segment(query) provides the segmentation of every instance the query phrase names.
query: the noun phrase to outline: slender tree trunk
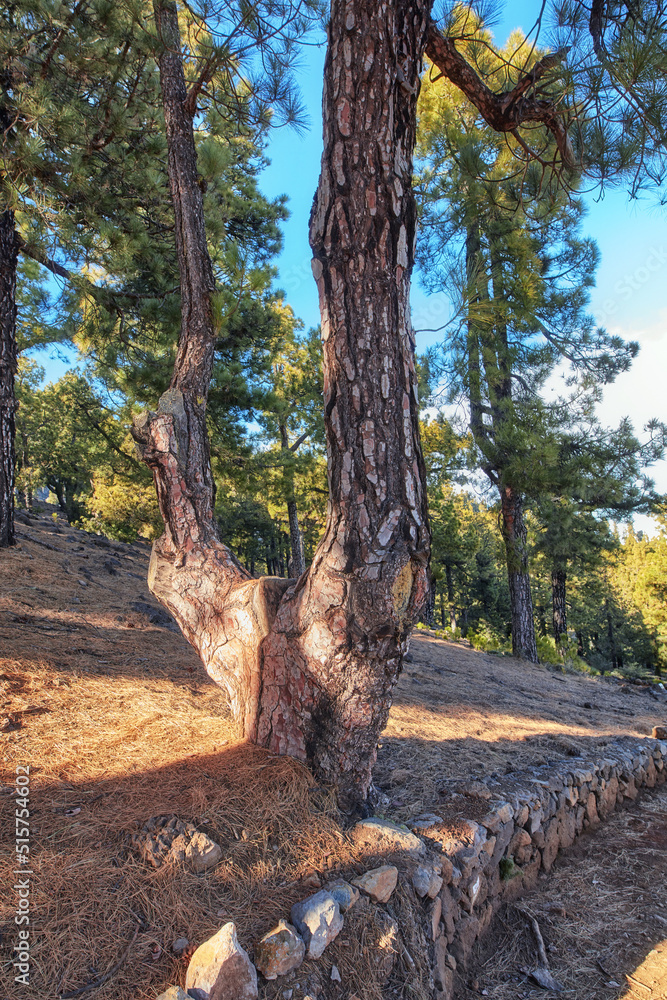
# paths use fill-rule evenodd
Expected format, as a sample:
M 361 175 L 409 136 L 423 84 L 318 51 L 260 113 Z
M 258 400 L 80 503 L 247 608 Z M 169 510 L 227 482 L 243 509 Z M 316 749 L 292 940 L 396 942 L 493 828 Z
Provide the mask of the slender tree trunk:
M 16 410 L 15 381 L 17 366 L 16 337 L 16 282 L 18 255 L 18 245 L 14 222 L 14 213 L 8 210 L 0 214 L 0 548 L 14 545 L 15 431 L 15 414 Z
M 311 218 L 313 269 L 320 295 L 330 502 L 326 530 L 309 570 L 298 581 L 251 579 L 216 536 L 204 412 L 215 339 L 210 310 L 211 272 L 205 242 L 190 110 L 185 87 L 175 4 L 155 1 L 156 24 L 164 46 L 159 57 L 183 302 L 183 323 L 172 387 L 161 399 L 157 412 L 139 417 L 132 432 L 153 471 L 166 531 L 153 548 L 148 582 L 199 652 L 210 675 L 227 690 L 231 706 L 249 740 L 309 762 L 321 780 L 335 787 L 342 805 L 352 807 L 367 796 L 379 735 L 386 721 L 408 635 L 428 592 L 429 537 L 409 300 L 416 216 L 411 184 L 419 72 L 427 24 L 426 2 L 371 3 L 354 0 L 333 0 L 325 74 L 323 170 Z
M 291 558 L 290 573 L 294 578 L 298 579 L 306 569 L 302 534 L 300 528 L 294 488 L 294 475 L 292 467 L 284 470 L 288 483 L 288 493 L 287 506 L 290 536 Z M 282 423 L 280 426 L 281 446 L 282 451 L 290 452 L 287 428 Z
M 437 582 L 435 578 L 431 576 L 429 590 L 422 612 L 422 621 L 431 627 L 435 627 L 435 607 Z
M 607 621 L 607 631 L 610 653 L 611 665 L 613 670 L 622 669 L 622 660 L 618 652 L 615 636 L 615 632 L 613 624 L 611 609 L 608 601 L 606 601 L 605 606 Z
M 452 632 L 456 630 L 457 625 L 456 620 L 456 608 L 454 602 L 454 592 L 452 566 L 448 561 L 445 565 L 447 591 L 449 606 L 449 625 Z
M 287 503 L 288 516 L 290 532 L 290 544 L 291 550 L 290 573 L 294 578 L 298 579 L 305 570 L 305 559 L 302 534 L 300 528 L 298 516 L 297 504 L 295 499 L 290 499 Z
M 552 588 L 553 622 L 553 630 L 556 646 L 560 645 L 562 636 L 567 635 L 566 583 L 566 570 L 558 567 L 554 567 L 551 574 Z
M 534 663 L 538 662 L 533 615 L 533 610 L 529 575 L 528 571 L 527 532 L 523 516 L 523 506 L 521 497 L 509 486 L 501 487 L 501 526 L 506 552 L 512 623 L 512 649 L 514 655 Z

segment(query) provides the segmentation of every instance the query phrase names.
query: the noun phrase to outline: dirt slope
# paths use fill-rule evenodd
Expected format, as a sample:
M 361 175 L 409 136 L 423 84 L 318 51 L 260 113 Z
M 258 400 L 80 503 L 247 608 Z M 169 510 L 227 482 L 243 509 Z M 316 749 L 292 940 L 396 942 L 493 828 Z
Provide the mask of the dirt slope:
M 204 672 L 196 656 L 145 588 L 149 548 L 113 543 L 79 532 L 48 512 L 19 526 L 18 546 L 0 555 L 0 758 L 5 791 L 11 791 L 16 765 L 30 765 L 33 949 L 31 986 L 15 986 L 9 960 L 15 937 L 13 892 L 0 896 L 1 998 L 52 998 L 92 983 L 124 958 L 111 979 L 92 994 L 99 1000 L 153 998 L 169 983 L 182 980 L 185 964 L 170 952 L 170 941 L 183 934 L 198 943 L 219 927 L 223 918 L 234 919 L 246 947 L 330 872 L 355 872 L 360 862 L 343 842 L 333 806 L 301 766 L 243 745 L 226 714 L 223 697 Z M 474 651 L 425 634 L 416 635 L 379 752 L 376 783 L 391 799 L 386 811 L 397 820 L 437 806 L 442 782 L 454 777 L 522 769 L 600 746 L 618 733 L 645 734 L 667 714 L 647 693 L 584 677 L 573 677 Z M 211 874 L 196 876 L 171 869 L 147 870 L 127 848 L 127 835 L 149 818 L 167 812 L 191 818 L 221 842 L 226 860 Z M 359 975 L 358 937 L 351 924 L 318 973 L 305 967 L 292 1000 L 316 994 L 372 1000 L 380 995 L 371 975 Z M 4 876 L 12 886 L 13 802 L 0 796 Z M 413 973 L 398 964 L 390 996 L 422 996 Z M 343 976 L 341 987 L 326 982 L 327 966 L 335 961 Z M 276 987 L 265 987 L 264 997 L 281 996 Z

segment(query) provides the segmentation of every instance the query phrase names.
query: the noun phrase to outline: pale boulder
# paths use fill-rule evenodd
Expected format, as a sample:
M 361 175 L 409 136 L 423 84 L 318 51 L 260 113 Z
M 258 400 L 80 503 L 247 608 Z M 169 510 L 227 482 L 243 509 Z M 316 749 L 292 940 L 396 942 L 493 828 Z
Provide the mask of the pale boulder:
M 198 989 L 209 995 L 209 1000 L 257 1000 L 258 994 L 256 970 L 248 955 L 238 943 L 234 922 L 228 922 L 212 937 L 200 946 L 193 955 L 188 967 L 185 984 L 186 990 Z

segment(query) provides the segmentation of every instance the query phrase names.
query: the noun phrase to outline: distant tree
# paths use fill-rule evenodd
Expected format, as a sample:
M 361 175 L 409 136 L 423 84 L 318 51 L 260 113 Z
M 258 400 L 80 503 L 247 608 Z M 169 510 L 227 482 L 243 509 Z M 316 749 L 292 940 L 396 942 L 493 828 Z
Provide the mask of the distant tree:
M 147 219 L 151 214 L 151 168 L 163 148 L 155 68 L 151 66 L 138 10 L 91 0 L 70 8 L 55 0 L 40 3 L 16 2 L 0 9 L 0 292 L 0 547 L 12 544 L 15 410 L 14 384 L 17 362 L 16 333 L 16 282 L 19 257 L 30 257 L 64 280 L 71 281 L 93 298 L 111 296 L 80 272 L 86 264 L 101 265 L 125 252 L 140 228 L 129 221 L 140 204 Z
M 299 522 L 296 479 L 299 472 L 317 461 L 317 454 L 324 452 L 324 428 L 322 408 L 322 349 L 319 329 L 312 329 L 305 338 L 298 338 L 292 329 L 273 359 L 266 381 L 266 392 L 259 418 L 268 444 L 276 443 L 279 449 L 277 455 L 272 451 L 260 457 L 265 461 L 276 458 L 280 465 L 278 492 L 284 500 L 288 515 L 291 556 L 290 575 L 298 579 L 306 569 L 303 539 Z
M 17 421 L 19 448 L 18 474 L 20 483 L 33 491 L 38 486 L 45 486 L 54 494 L 61 509 L 71 521 L 81 518 L 86 512 L 86 499 L 90 497 L 96 479 L 100 482 L 108 481 L 113 477 L 139 489 L 148 485 L 149 479 L 144 469 L 134 456 L 128 432 L 128 420 L 123 421 L 118 413 L 104 404 L 83 376 L 77 372 L 69 372 L 57 382 L 38 387 L 44 373 L 31 360 L 22 360 L 19 367 Z
M 664 512 L 657 515 L 659 530 L 653 538 L 628 528 L 621 547 L 617 551 L 610 577 L 618 602 L 634 608 L 640 617 L 647 637 L 642 636 L 642 644 L 639 650 L 633 650 L 634 658 L 661 673 L 667 666 L 667 525 Z
M 567 361 L 585 389 L 611 380 L 628 366 L 637 349 L 596 329 L 584 311 L 598 255 L 594 244 L 580 236 L 581 203 L 566 199 L 556 190 L 541 190 L 539 176 L 528 177 L 517 189 L 512 151 L 504 140 L 481 121 L 478 113 L 446 79 L 426 84 L 420 103 L 419 152 L 423 163 L 418 182 L 422 214 L 422 244 L 418 252 L 424 284 L 431 290 L 458 287 L 459 311 L 446 330 L 439 366 L 450 400 L 465 401 L 479 464 L 499 494 L 512 612 L 512 642 L 514 654 L 537 662 L 524 509 L 528 492 L 534 493 L 555 455 L 545 446 L 553 417 L 538 395 L 557 364 Z M 509 41 L 507 53 L 527 47 L 526 39 L 517 34 Z
M 552 453 L 552 462 L 539 483 L 540 491 L 533 495 L 532 509 L 536 517 L 539 530 L 535 538 L 535 547 L 549 560 L 552 580 L 553 634 L 558 644 L 567 631 L 567 609 L 566 588 L 568 567 L 575 561 L 579 567 L 598 565 L 602 554 L 610 548 L 609 528 L 603 518 L 628 521 L 635 513 L 650 513 L 662 501 L 645 470 L 664 456 L 667 428 L 655 420 L 646 427 L 646 440 L 640 441 L 635 435 L 629 420 L 625 419 L 615 430 L 605 429 L 594 419 L 587 419 L 577 428 L 573 427 L 570 413 L 560 421 L 570 428 L 557 435 Z

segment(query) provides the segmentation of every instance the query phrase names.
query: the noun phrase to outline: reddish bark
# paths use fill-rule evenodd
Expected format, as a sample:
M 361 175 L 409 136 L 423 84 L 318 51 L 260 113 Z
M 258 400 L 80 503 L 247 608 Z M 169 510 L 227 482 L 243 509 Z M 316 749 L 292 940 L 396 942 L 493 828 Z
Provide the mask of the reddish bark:
M 156 20 L 165 45 L 160 64 L 170 152 L 170 180 L 176 208 L 184 321 L 172 389 L 162 397 L 157 414 L 145 414 L 133 431 L 144 458 L 153 469 L 166 531 L 153 550 L 149 583 L 198 650 L 210 675 L 227 689 L 233 710 L 249 740 L 309 762 L 320 779 L 336 787 L 341 803 L 351 807 L 368 794 L 378 737 L 385 723 L 409 632 L 427 594 L 429 539 L 409 299 L 416 216 L 411 184 L 419 69 L 427 28 L 427 3 L 335 1 L 332 6 L 325 77 L 322 174 L 311 218 L 311 242 L 321 305 L 330 504 L 325 533 L 308 572 L 297 581 L 250 579 L 217 535 L 203 411 L 214 341 L 201 195 L 197 184 L 191 108 L 185 89 L 174 4 L 155 2 Z M 185 225 L 192 212 L 202 224 Z

